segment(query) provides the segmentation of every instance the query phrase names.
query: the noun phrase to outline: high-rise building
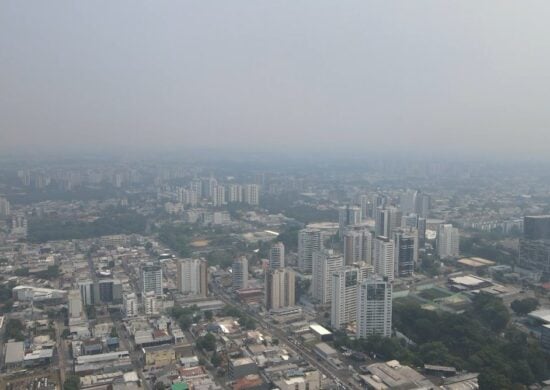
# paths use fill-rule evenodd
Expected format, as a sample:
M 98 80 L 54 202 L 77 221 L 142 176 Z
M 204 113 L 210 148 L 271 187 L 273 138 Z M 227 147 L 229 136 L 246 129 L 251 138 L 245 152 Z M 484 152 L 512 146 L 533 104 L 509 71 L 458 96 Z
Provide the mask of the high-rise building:
M 142 292 L 144 296 L 148 292 L 153 292 L 159 296 L 163 294 L 163 285 L 162 266 L 150 263 L 142 267 L 141 274 L 141 278 Z
M 233 289 L 237 290 L 239 289 L 243 289 L 248 287 L 248 259 L 243 256 L 242 257 L 235 259 L 232 265 L 232 273 Z
M 285 248 L 283 242 L 277 242 L 271 246 L 269 254 L 269 265 L 270 269 L 285 268 Z
M 394 242 L 388 238 L 383 236 L 381 236 L 374 239 L 374 251 L 373 261 L 374 269 L 375 273 L 383 277 L 387 277 L 389 281 L 393 281 L 394 277 Z
M 137 295 L 134 293 L 127 293 L 123 295 L 123 312 L 124 316 L 128 318 L 137 316 L 139 314 L 138 309 L 138 302 Z
M 375 221 L 375 235 L 378 236 L 391 237 L 393 229 L 399 228 L 401 226 L 402 214 L 397 208 L 393 207 L 389 207 L 387 208 L 379 208 L 376 210 Z
M 523 238 L 531 240 L 550 240 L 550 215 L 543 215 L 539 216 L 524 216 L 524 231 Z
M 220 207 L 226 205 L 225 194 L 225 187 L 220 185 L 219 185 L 215 188 L 214 192 L 213 201 L 215 207 Z
M 157 300 L 157 293 L 156 295 L 154 291 L 149 291 L 144 294 L 143 297 L 144 313 L 148 316 L 155 315 L 159 313 L 158 309 Z
M 283 268 L 274 269 L 268 270 L 266 274 L 265 289 L 265 294 L 266 300 L 265 304 L 267 310 L 276 309 L 287 307 L 295 306 L 295 272 L 291 269 Z
M 417 226 L 419 242 L 419 248 L 423 248 L 425 246 L 426 234 L 427 225 L 426 218 L 418 218 L 418 226 Z
M 385 278 L 378 276 L 371 276 L 361 282 L 359 289 L 357 307 L 357 332 L 356 334 L 358 338 L 366 338 L 372 335 L 379 335 L 383 337 L 390 337 L 392 325 L 392 284 Z
M 332 273 L 332 283 L 331 292 L 332 296 L 331 303 L 331 327 L 334 329 L 340 329 L 346 324 L 356 321 L 357 315 L 357 304 L 359 287 L 362 277 L 360 269 L 353 267 L 347 267 Z
M 459 256 L 459 230 L 451 224 L 442 224 L 438 226 L 437 237 L 437 250 L 438 254 L 441 259 L 457 257 Z
M 376 211 L 380 208 L 384 209 L 388 203 L 388 200 L 386 196 L 379 194 L 374 194 L 372 197 L 371 205 L 370 210 L 370 217 L 375 218 L 376 216 Z
M 409 189 L 402 194 L 401 193 L 400 200 L 400 207 L 401 211 L 405 214 L 414 213 L 416 210 L 416 203 L 417 199 L 418 191 Z
M 193 190 L 182 188 L 178 188 L 178 202 L 183 204 L 185 205 L 189 205 L 193 207 L 197 205 L 199 196 L 195 190 Z
M 10 204 L 8 200 L 2 197 L 0 197 L 0 217 L 5 217 L 9 216 L 11 212 L 10 209 Z
M 361 211 L 361 216 L 362 220 L 366 220 L 369 216 L 369 212 L 370 204 L 368 195 L 364 194 L 359 196 L 359 200 Z
M 331 301 L 332 280 L 331 282 L 332 273 L 343 267 L 343 256 L 335 253 L 331 250 L 321 250 L 313 253 L 312 276 L 312 297 L 322 304 L 327 304 Z
M 313 253 L 322 249 L 323 247 L 323 237 L 320 229 L 306 228 L 299 231 L 298 236 L 298 263 L 300 271 L 306 274 L 311 274 L 312 270 Z
M 357 262 L 364 262 L 372 264 L 372 235 L 367 226 L 355 225 L 357 226 L 348 226 L 345 231 L 343 237 L 344 260 L 346 265 L 350 265 Z
M 83 318 L 83 308 L 81 294 L 79 290 L 71 290 L 68 294 L 68 312 L 69 318 L 74 319 Z
M 340 236 L 343 236 L 346 226 L 360 224 L 362 220 L 361 217 L 361 207 L 347 205 L 339 208 L 339 232 Z
M 417 214 L 421 217 L 425 218 L 429 216 L 431 208 L 431 199 L 430 195 L 423 193 L 418 193 L 416 197 L 415 212 Z
M 206 297 L 208 292 L 208 268 L 207 261 L 203 259 L 185 259 L 177 261 L 177 288 L 181 293 L 199 296 Z
M 86 306 L 90 306 L 95 304 L 95 286 L 93 281 L 91 280 L 83 280 L 78 282 L 79 290 L 80 290 L 82 303 Z
M 23 238 L 27 236 L 28 228 L 28 222 L 26 217 L 22 214 L 15 214 L 17 215 L 12 215 L 12 227 L 11 231 L 12 235 Z
M 248 184 L 244 186 L 243 196 L 244 202 L 250 205 L 259 205 L 259 186 L 256 184 Z
M 393 231 L 394 251 L 394 259 L 395 277 L 405 277 L 412 276 L 414 272 L 415 266 L 418 260 L 418 233 L 416 229 L 397 229 Z
M 528 216 L 524 217 L 524 232 L 523 236 L 519 241 L 519 266 L 529 269 L 540 271 L 546 275 L 550 275 L 550 215 L 544 215 L 542 216 Z
M 122 286 L 120 280 L 110 279 L 102 279 L 97 282 L 97 290 L 96 302 L 107 303 L 120 302 L 122 299 Z
M 228 187 L 228 202 L 231 203 L 239 203 L 243 202 L 243 188 L 241 185 L 235 184 L 230 184 Z
M 197 196 L 198 198 L 202 198 L 204 195 L 202 189 L 202 181 L 199 179 L 195 179 L 190 182 L 190 190 L 194 192 Z

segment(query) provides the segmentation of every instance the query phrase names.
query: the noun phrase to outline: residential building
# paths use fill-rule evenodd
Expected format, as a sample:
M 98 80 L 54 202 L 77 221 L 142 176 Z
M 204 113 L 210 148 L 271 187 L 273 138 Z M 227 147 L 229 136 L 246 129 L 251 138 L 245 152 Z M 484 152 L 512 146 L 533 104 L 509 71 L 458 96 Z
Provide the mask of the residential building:
M 123 313 L 126 318 L 133 317 L 137 316 L 139 314 L 138 307 L 138 302 L 137 295 L 134 293 L 127 293 L 123 295 Z
M 177 270 L 177 288 L 181 293 L 199 296 L 206 297 L 208 292 L 208 265 L 206 259 L 186 259 L 178 261 L 176 266 Z
M 265 285 L 266 309 L 269 310 L 295 306 L 295 272 L 289 268 L 278 268 L 267 271 Z
M 361 208 L 356 206 L 347 205 L 339 208 L 339 233 L 341 237 L 344 234 L 345 228 L 350 225 L 355 225 L 360 224 L 362 220 L 361 215 Z
M 344 264 L 342 255 L 334 253 L 332 250 L 323 250 L 314 252 L 313 256 L 312 277 L 312 294 L 313 298 L 322 304 L 326 304 L 330 303 L 332 296 L 332 273 L 340 269 Z
M 391 337 L 392 319 L 392 283 L 386 278 L 374 275 L 369 277 L 361 282 L 359 289 L 357 307 L 357 321 L 356 325 L 358 338 L 365 338 L 372 335 L 379 335 L 385 337 Z
M 230 184 L 228 187 L 228 202 L 231 203 L 239 203 L 243 202 L 243 188 L 241 185 L 237 184 Z
M 149 291 L 144 294 L 143 299 L 144 313 L 148 316 L 155 315 L 159 314 L 157 302 L 157 296 L 154 291 Z
M 323 236 L 320 229 L 306 228 L 299 231 L 298 236 L 298 264 L 300 271 L 306 274 L 311 274 L 312 272 L 313 253 L 319 251 L 323 248 Z
M 269 265 L 270 269 L 285 268 L 285 248 L 283 242 L 277 242 L 271 246 L 269 254 Z
M 380 208 L 376 209 L 375 220 L 375 236 L 378 237 L 378 236 L 391 237 L 392 231 L 397 228 L 401 226 L 402 215 L 401 211 L 394 207 L 389 207 L 385 208 Z
M 437 251 L 440 258 L 442 259 L 458 257 L 459 255 L 459 230 L 451 224 L 442 224 L 438 226 L 437 237 Z
M 226 205 L 225 194 L 225 187 L 220 185 L 217 185 L 214 191 L 213 202 L 213 203 L 215 207 L 220 207 Z
M 388 238 L 383 236 L 378 236 L 374 241 L 374 253 L 373 258 L 374 272 L 379 275 L 387 278 L 392 282 L 394 278 L 394 242 Z
M 355 267 L 347 267 L 332 273 L 332 283 L 331 292 L 332 296 L 331 303 L 331 327 L 334 329 L 340 329 L 346 324 L 356 321 L 357 317 L 357 305 L 359 286 L 362 279 L 362 274 L 361 270 Z
M 259 205 L 259 186 L 256 184 L 248 184 L 244 186 L 244 194 L 243 198 L 245 203 L 255 206 Z
M 344 262 L 347 266 L 357 262 L 365 262 L 372 265 L 372 235 L 367 226 L 359 225 L 353 225 L 347 227 L 343 235 Z

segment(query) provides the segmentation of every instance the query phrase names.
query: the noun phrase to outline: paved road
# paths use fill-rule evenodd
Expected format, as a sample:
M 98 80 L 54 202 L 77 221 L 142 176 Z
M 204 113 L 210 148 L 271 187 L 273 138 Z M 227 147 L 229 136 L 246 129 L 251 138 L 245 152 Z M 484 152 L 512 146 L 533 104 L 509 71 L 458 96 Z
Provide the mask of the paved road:
M 267 333 L 275 336 L 280 340 L 281 340 L 295 353 L 304 358 L 314 367 L 327 376 L 335 380 L 340 386 L 350 386 L 351 374 L 345 375 L 327 363 L 323 360 L 318 360 L 318 356 L 313 352 L 311 350 L 300 344 L 296 344 L 289 340 L 284 332 L 270 323 L 268 323 L 262 318 L 260 316 L 248 313 L 253 318 L 261 325 Z M 241 306 L 217 288 L 215 292 L 216 296 L 230 306 Z M 352 384 L 354 388 L 361 389 L 361 386 L 353 381 Z
M 60 381 L 61 385 L 65 382 L 67 366 L 67 360 L 68 356 L 66 346 L 66 341 L 62 337 L 62 329 L 64 328 L 64 324 L 60 321 L 58 319 L 55 323 L 55 328 L 57 345 L 59 373 Z

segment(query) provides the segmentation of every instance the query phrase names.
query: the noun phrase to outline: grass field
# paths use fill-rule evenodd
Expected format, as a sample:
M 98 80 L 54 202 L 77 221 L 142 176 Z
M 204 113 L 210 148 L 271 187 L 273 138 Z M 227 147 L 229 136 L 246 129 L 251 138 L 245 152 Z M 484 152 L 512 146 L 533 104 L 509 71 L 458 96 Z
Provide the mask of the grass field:
M 417 295 L 422 298 L 431 301 L 435 299 L 448 297 L 449 296 L 453 294 L 435 288 L 431 288 L 426 290 L 422 291 Z

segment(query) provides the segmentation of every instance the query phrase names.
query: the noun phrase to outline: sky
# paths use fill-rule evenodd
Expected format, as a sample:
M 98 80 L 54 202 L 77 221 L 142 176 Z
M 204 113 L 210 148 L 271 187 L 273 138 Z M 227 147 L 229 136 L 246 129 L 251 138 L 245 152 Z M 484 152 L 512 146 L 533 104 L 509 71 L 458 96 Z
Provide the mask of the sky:
M 233 150 L 241 152 L 361 154 L 371 153 L 437 155 L 550 156 L 550 1 L 469 0 L 337 1 L 314 0 L 148 1 L 4 0 L 0 2 L 0 152 L 19 150 L 129 150 L 196 149 Z

